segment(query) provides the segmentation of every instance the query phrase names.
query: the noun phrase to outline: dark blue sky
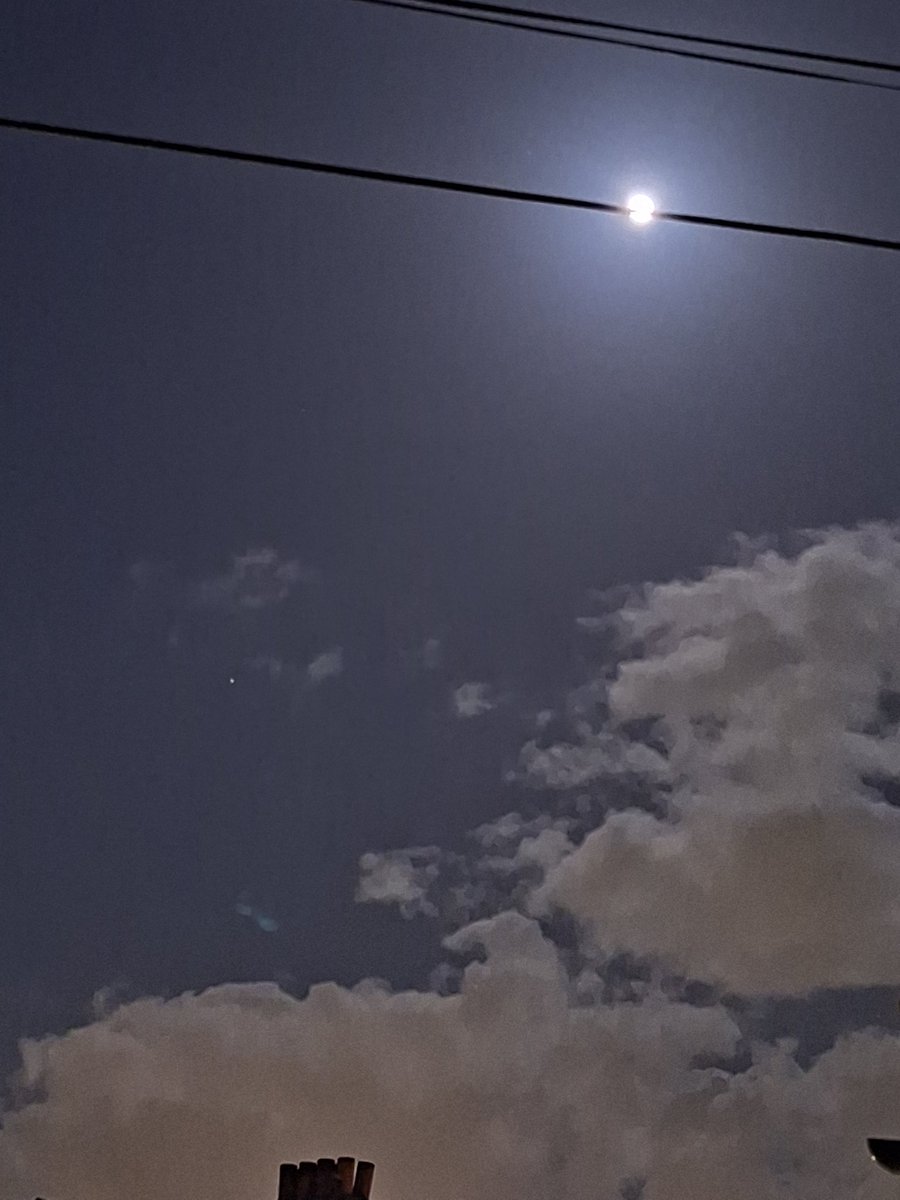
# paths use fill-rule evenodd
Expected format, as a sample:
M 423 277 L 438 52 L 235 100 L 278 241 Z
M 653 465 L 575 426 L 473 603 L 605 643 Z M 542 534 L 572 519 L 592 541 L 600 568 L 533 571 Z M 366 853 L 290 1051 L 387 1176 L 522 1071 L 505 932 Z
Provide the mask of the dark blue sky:
M 228 979 L 421 978 L 431 962 L 423 933 L 353 904 L 356 859 L 365 849 L 451 840 L 511 806 L 501 779 L 523 738 L 524 714 L 579 677 L 572 623 L 587 588 L 689 573 L 721 555 L 728 537 L 898 514 L 897 264 L 889 254 L 678 227 L 635 229 L 615 219 L 0 133 L 3 511 L 0 875 L 0 1039 L 7 1056 L 17 1036 L 72 1024 L 101 986 L 164 994 Z M 9 2 L 0 52 L 0 110 L 6 115 L 620 201 L 634 187 L 652 192 L 667 209 L 899 236 L 895 154 L 899 110 L 894 96 L 326 1 L 202 6 Z M 891 0 L 692 3 L 608 0 L 603 17 L 880 58 L 900 44 L 900 14 Z M 321 578 L 250 618 L 190 605 L 191 589 L 255 546 L 316 568 Z M 267 653 L 298 667 L 340 644 L 344 673 L 292 700 L 245 664 Z M 480 721 L 455 719 L 450 694 L 471 679 L 518 698 Z M 264 934 L 233 909 L 243 891 L 279 919 L 278 933 Z M 416 652 L 432 636 L 444 644 L 440 669 L 416 667 Z M 130 572 L 136 562 L 155 564 L 154 586 L 136 590 Z

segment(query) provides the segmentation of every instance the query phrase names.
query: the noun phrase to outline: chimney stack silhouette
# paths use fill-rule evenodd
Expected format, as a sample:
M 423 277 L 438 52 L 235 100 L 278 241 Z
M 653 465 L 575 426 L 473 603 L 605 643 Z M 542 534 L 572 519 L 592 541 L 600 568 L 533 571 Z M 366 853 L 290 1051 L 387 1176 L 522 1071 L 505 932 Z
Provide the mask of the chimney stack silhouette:
M 356 1163 L 352 1157 L 343 1156 L 337 1159 L 321 1158 L 316 1161 L 302 1161 L 298 1163 L 282 1163 L 280 1167 L 277 1200 L 369 1200 L 374 1172 L 374 1164 L 363 1160 Z

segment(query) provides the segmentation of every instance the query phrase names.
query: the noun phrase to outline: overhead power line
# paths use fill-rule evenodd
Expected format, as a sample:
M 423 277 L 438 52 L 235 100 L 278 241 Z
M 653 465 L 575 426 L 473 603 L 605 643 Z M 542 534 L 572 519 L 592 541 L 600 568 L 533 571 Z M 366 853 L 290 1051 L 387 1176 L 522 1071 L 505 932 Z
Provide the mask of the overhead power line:
M 801 50 L 780 46 L 688 34 L 585 17 L 568 15 L 522 7 L 514 7 L 475 0 L 431 0 L 447 8 L 530 19 L 665 38 L 672 40 L 793 58 L 802 60 L 891 72 L 900 73 L 900 64 Z
M 444 0 L 422 3 L 411 0 L 355 0 L 368 5 L 477 23 L 496 27 L 520 30 L 548 36 L 619 46 L 697 61 L 711 62 L 745 69 L 891 91 L 900 91 L 900 84 L 800 67 L 761 62 L 733 56 L 648 43 L 631 39 L 565 28 L 552 28 L 544 25 L 530 24 L 518 19 L 518 14 L 526 14 L 533 19 L 547 20 L 543 15 L 520 9 L 506 9 L 501 6 L 477 5 L 478 11 L 460 11 L 449 7 Z M 486 14 L 511 13 L 510 17 Z M 896 70 L 892 65 L 880 69 Z M 558 21 L 570 19 L 556 17 Z
M 507 188 L 386 171 L 153 138 L 0 117 L 0 129 L 67 139 L 81 140 L 176 154 L 391 184 L 414 188 L 567 209 L 628 216 L 631 210 L 625 205 L 600 202 L 583 198 Z M 840 232 L 672 212 L 655 212 L 655 220 L 775 236 L 854 245 L 900 252 L 900 241 Z

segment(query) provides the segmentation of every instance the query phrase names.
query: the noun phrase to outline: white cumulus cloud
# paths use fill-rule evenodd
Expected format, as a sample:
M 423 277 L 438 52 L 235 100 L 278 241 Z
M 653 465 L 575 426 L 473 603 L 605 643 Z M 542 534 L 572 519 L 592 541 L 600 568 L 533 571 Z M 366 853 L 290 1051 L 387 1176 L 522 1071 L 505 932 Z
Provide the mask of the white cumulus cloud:
M 273 1195 L 279 1161 L 345 1153 L 376 1160 L 375 1200 L 520 1200 L 523 1195 L 603 1196 L 615 1200 L 890 1200 L 897 1186 L 866 1159 L 865 1136 L 900 1134 L 900 1036 L 880 1029 L 848 1030 L 810 1061 L 796 1043 L 760 1034 L 747 1016 L 774 996 L 900 983 L 900 812 L 888 800 L 900 773 L 900 534 L 891 526 L 819 533 L 793 558 L 744 543 L 740 567 L 716 568 L 697 581 L 648 586 L 609 615 L 624 635 L 621 662 L 570 696 L 566 720 L 573 739 L 553 747 L 533 738 L 520 757 L 531 812 L 505 815 L 473 831 L 467 852 L 424 847 L 363 856 L 357 897 L 449 921 L 440 990 L 395 991 L 369 980 L 350 990 L 326 982 L 299 1000 L 269 983 L 226 985 L 168 1000 L 148 998 L 118 1005 L 114 991 L 99 998 L 91 1023 L 60 1036 L 22 1042 L 22 1070 L 0 1126 L 0 1196 L 68 1200 L 243 1200 Z M 698 979 L 712 985 L 696 1003 Z
M 744 993 L 805 993 L 817 988 L 900 984 L 900 811 L 885 803 L 870 776 L 898 777 L 898 730 L 883 718 L 883 697 L 900 683 L 900 542 L 893 527 L 873 526 L 853 531 L 829 531 L 793 560 L 767 551 L 746 567 L 713 570 L 697 582 L 650 587 L 619 614 L 632 647 L 609 691 L 611 731 L 621 719 L 652 718 L 667 750 L 668 788 L 662 817 L 633 808 L 611 815 L 547 876 L 537 900 L 565 907 L 583 921 L 597 947 L 658 956 L 676 971 Z

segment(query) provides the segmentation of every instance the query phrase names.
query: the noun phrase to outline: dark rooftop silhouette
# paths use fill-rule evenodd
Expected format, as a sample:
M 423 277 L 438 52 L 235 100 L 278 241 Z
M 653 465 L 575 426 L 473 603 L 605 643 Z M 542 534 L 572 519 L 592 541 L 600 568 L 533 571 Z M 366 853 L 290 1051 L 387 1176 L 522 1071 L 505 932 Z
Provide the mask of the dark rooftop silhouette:
M 277 1200 L 339 1200 L 343 1197 L 350 1197 L 354 1200 L 369 1200 L 374 1172 L 374 1164 L 361 1160 L 357 1163 L 354 1158 L 344 1156 L 336 1159 L 321 1158 L 316 1161 L 302 1161 L 298 1163 L 282 1163 L 279 1172 Z

